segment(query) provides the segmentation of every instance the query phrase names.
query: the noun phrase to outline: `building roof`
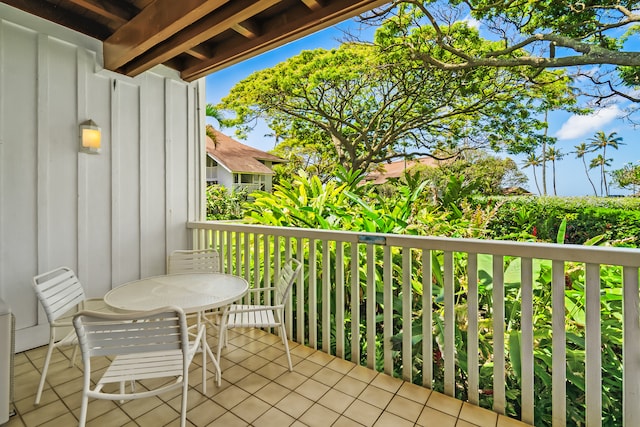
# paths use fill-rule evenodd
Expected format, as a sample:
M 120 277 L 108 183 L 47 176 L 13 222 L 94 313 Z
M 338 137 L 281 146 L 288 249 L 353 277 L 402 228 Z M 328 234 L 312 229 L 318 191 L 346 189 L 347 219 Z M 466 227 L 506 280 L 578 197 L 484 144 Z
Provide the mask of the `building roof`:
M 211 138 L 207 136 L 206 141 L 206 149 L 208 154 L 222 166 L 234 173 L 241 173 L 273 175 L 274 171 L 262 162 L 283 163 L 287 162 L 286 160 L 276 156 L 241 143 L 218 131 L 213 129 L 216 139 L 215 143 Z
M 406 170 L 408 170 L 418 165 L 422 165 L 426 166 L 435 167 L 439 165 L 439 161 L 429 157 L 419 158 L 421 159 L 409 160 L 404 160 L 404 159 L 386 164 L 381 164 L 378 170 L 367 175 L 367 181 L 371 182 L 374 184 L 381 184 L 392 178 L 400 178 Z

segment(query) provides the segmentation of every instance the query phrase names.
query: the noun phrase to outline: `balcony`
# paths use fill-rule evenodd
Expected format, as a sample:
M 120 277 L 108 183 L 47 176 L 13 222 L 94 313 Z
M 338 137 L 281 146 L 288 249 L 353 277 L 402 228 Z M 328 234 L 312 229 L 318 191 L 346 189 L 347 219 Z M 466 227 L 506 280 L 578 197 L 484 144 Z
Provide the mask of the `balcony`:
M 289 372 L 280 338 L 263 331 L 235 329 L 230 332 L 229 345 L 222 356 L 223 382 L 219 388 L 212 383 L 210 372 L 207 394 L 202 394 L 199 357 L 193 362 L 196 366 L 190 375 L 187 426 L 319 426 L 432 426 L 469 426 L 527 427 L 525 424 L 443 395 L 304 346 L 290 343 L 295 372 Z M 68 368 L 69 351 L 63 354 L 55 350 L 41 404 L 34 407 L 33 401 L 46 348 L 42 347 L 16 355 L 16 376 L 15 405 L 17 412 L 5 426 L 71 426 L 77 424 L 82 386 L 82 369 L 77 366 Z M 179 426 L 180 390 L 158 397 L 120 403 L 108 401 L 90 400 L 87 426 L 115 427 L 125 426 Z M 209 335 L 210 342 L 216 342 L 217 336 Z
M 297 282 L 287 314 L 289 335 L 295 342 L 382 373 L 531 424 L 561 426 L 574 424 L 640 426 L 640 356 L 639 279 L 640 255 L 636 249 L 391 235 L 245 225 L 236 223 L 196 222 L 189 224 L 194 248 L 213 247 L 220 251 L 223 271 L 244 276 L 255 286 L 269 286 L 270 278 L 285 257 L 293 256 L 305 261 L 305 272 Z M 613 360 L 619 358 L 620 372 L 606 372 Z M 611 279 L 621 285 L 615 289 L 607 288 Z M 543 310 L 550 312 L 547 318 L 540 315 Z M 615 331 L 610 328 L 611 318 L 615 323 Z M 579 298 L 577 289 L 586 289 Z

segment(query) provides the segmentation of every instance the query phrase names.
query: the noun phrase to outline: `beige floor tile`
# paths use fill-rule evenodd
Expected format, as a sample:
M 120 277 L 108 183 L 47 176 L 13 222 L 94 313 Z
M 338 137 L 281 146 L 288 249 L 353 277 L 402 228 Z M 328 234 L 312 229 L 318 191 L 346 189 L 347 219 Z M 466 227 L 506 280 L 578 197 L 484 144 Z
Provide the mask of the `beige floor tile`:
M 179 417 L 180 413 L 172 408 L 171 406 L 163 404 L 155 407 L 149 411 L 137 417 L 132 417 L 139 425 L 144 426 L 156 426 L 163 425 L 170 421 Z M 148 400 L 143 398 L 140 402 L 143 400 Z
M 285 413 L 274 407 L 273 407 L 267 411 L 254 421 L 253 425 L 256 427 L 280 427 L 291 426 L 296 419 Z
M 32 426 L 37 426 L 45 420 L 49 420 L 58 418 L 68 413 L 68 409 L 61 400 L 56 400 L 51 403 L 45 405 L 41 405 L 36 409 L 24 415 L 23 419 L 26 424 Z
M 336 420 L 332 426 L 333 427 L 359 427 L 363 426 L 362 424 L 358 423 L 348 417 L 342 416 Z
M 114 410 L 108 412 L 98 417 L 93 419 L 87 423 L 87 427 L 118 427 L 122 426 L 131 422 L 131 418 L 118 408 Z
M 401 396 L 397 395 L 392 398 L 389 404 L 385 409 L 386 412 L 389 412 L 399 416 L 415 423 L 425 406 L 423 405 Z
M 343 415 L 365 426 L 372 427 L 382 413 L 382 409 L 361 400 L 357 399 L 343 412 Z
M 433 391 L 430 396 L 427 402 L 427 406 L 456 417 L 458 417 L 462 406 L 462 402 L 456 399 L 438 392 Z
M 279 384 L 291 390 L 293 390 L 307 380 L 308 378 L 296 372 L 290 372 L 286 371 L 286 372 L 275 379 L 274 381 Z
M 332 387 L 339 381 L 343 378 L 343 375 L 338 372 L 333 370 L 329 368 L 322 368 L 311 377 L 312 378 L 328 386 Z
M 507 417 L 503 415 L 498 415 L 497 427 L 529 427 L 529 424 L 524 423 L 521 421 L 511 418 Z
M 268 378 L 262 376 L 255 373 L 253 373 L 236 382 L 235 384 L 247 392 L 253 394 L 271 382 Z
M 347 376 L 343 376 L 334 386 L 333 388 L 354 397 L 358 397 L 367 386 L 368 384 L 357 379 Z
M 316 351 L 308 356 L 307 359 L 316 363 L 320 365 L 325 366 L 330 363 L 333 359 L 333 356 L 327 354 L 320 351 Z
M 247 358 L 239 364 L 247 369 L 251 371 L 255 371 L 264 366 L 268 364 L 271 361 L 265 358 L 258 355 L 254 355 Z
M 273 406 L 281 400 L 290 393 L 289 389 L 274 382 L 271 382 L 254 394 L 258 397 Z
M 249 369 L 243 364 L 237 364 L 225 369 L 222 373 L 222 378 L 227 381 L 234 383 L 244 378 L 253 371 Z
M 480 427 L 495 427 L 497 422 L 498 415 L 497 413 L 484 408 L 479 407 L 466 402 L 462 406 L 459 416 L 460 419 L 470 422 Z
M 312 406 L 314 402 L 307 398 L 295 392 L 291 392 L 278 402 L 275 406 L 277 408 L 296 419 L 298 418 Z
M 210 424 L 227 412 L 226 409 L 214 402 L 210 401 L 206 401 L 195 407 L 188 410 L 187 415 L 187 420 L 197 426 L 205 426 Z
M 381 389 L 374 386 L 369 386 L 364 390 L 358 398 L 366 402 L 379 408 L 384 409 L 389 403 L 394 396 L 393 393 Z
M 283 347 L 279 337 L 254 329 L 229 331 L 230 341 L 222 356 L 223 377 L 221 387 L 214 385 L 212 366 L 207 364 L 209 374 L 206 395 L 202 394 L 201 359 L 196 358 L 190 370 L 187 413 L 187 427 L 215 426 L 226 427 L 316 426 L 355 427 L 387 426 L 400 427 L 412 425 L 428 427 L 528 427 L 525 424 L 426 389 L 295 343 L 290 343 L 295 372 L 289 372 Z M 7 427 L 28 427 L 76 425 L 80 410 L 82 379 L 80 366 L 69 368 L 70 351 L 65 353 L 55 352 L 40 405 L 33 404 L 46 346 L 16 355 L 15 407 L 18 414 L 10 419 Z M 182 391 L 177 389 L 156 397 L 136 400 L 125 403 L 91 399 L 88 412 L 88 425 L 103 427 L 131 427 L 151 425 L 178 427 Z M 109 364 L 108 358 L 95 358 L 92 364 L 99 369 L 95 374 L 96 380 Z M 167 381 L 155 379 L 142 382 L 141 389 Z M 216 343 L 215 333 L 209 333 L 210 343 Z
M 335 358 L 325 366 L 339 372 L 343 374 L 347 374 L 350 371 L 356 366 L 353 362 L 348 361 L 339 358 Z
M 380 416 L 374 425 L 374 427 L 413 427 L 414 423 L 407 420 L 403 418 L 393 414 L 385 412 Z
M 313 379 L 309 379 L 302 384 L 294 390 L 300 394 L 315 402 L 319 400 L 331 388 Z
M 321 369 L 323 368 L 323 366 L 309 360 L 303 359 L 299 363 L 295 365 L 294 371 L 308 377 L 311 377 Z
M 219 418 L 215 420 L 207 426 L 218 427 L 247 427 L 247 422 L 240 418 L 231 412 L 227 412 Z
M 458 419 L 457 423 L 456 423 L 455 427 L 478 427 L 478 425 L 474 424 L 464 420 Z
M 417 426 L 426 427 L 430 427 L 434 426 L 441 427 L 455 427 L 457 418 L 453 416 L 429 407 L 425 406 L 416 423 Z
M 271 380 L 273 380 L 287 372 L 288 372 L 288 369 L 281 365 L 274 363 L 269 363 L 257 370 L 255 372 Z
M 216 403 L 228 410 L 232 408 L 248 397 L 249 393 L 234 385 L 232 385 L 214 397 Z
M 340 414 L 346 410 L 349 405 L 356 399 L 338 390 L 331 389 L 317 402 L 329 408 Z
M 424 405 L 427 401 L 431 393 L 431 390 L 421 386 L 407 382 L 404 382 L 396 394 L 422 404 Z
M 299 421 L 310 427 L 323 427 L 330 426 L 339 418 L 340 414 L 320 404 L 317 404 L 312 406 L 300 417 Z
M 347 376 L 354 378 L 366 383 L 371 383 L 378 374 L 377 372 L 360 365 L 356 365 L 354 368 L 347 373 Z
M 403 383 L 403 381 L 397 378 L 392 377 L 388 375 L 383 374 L 379 374 L 371 383 L 373 385 L 379 388 L 383 389 L 392 393 L 396 393 L 399 390 Z
M 250 396 L 240 403 L 231 410 L 234 414 L 246 421 L 248 424 L 252 423 L 264 413 L 268 411 L 272 406 L 258 398 L 254 396 Z

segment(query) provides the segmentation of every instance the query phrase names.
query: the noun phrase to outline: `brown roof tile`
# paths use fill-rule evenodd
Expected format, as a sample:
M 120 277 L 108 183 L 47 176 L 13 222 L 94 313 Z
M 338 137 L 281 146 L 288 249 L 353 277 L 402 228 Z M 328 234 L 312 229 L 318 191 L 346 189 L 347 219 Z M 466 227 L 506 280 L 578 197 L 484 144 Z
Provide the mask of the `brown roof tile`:
M 216 136 L 216 143 L 209 137 L 206 138 L 206 149 L 208 154 L 221 165 L 226 168 L 235 173 L 268 174 L 273 175 L 274 173 L 270 168 L 264 165 L 261 161 L 277 163 L 285 163 L 286 160 L 265 152 L 243 144 L 214 129 L 213 130 Z
M 373 172 L 368 175 L 367 180 L 375 184 L 380 184 L 386 182 L 388 179 L 401 177 L 405 170 L 411 169 L 411 168 L 420 164 L 427 166 L 435 167 L 439 165 L 438 161 L 429 157 L 412 160 L 401 160 L 389 163 L 390 164 L 382 164 L 379 171 Z

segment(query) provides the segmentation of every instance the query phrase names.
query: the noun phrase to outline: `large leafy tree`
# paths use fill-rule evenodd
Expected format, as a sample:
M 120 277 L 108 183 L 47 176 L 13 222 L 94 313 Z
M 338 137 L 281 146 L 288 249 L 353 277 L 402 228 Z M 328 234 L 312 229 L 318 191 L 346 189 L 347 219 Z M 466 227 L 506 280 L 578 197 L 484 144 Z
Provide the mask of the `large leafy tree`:
M 538 82 L 525 78 L 522 70 L 473 69 L 450 72 L 426 65 L 407 50 L 394 50 L 372 45 L 347 43 L 337 49 L 305 51 L 272 68 L 256 72 L 236 85 L 217 108 L 235 112 L 237 125 L 251 127 L 259 117 L 265 120 L 280 136 L 305 141 L 310 134 L 315 142 L 319 132 L 331 148 L 330 159 L 348 169 L 365 170 L 374 165 L 401 156 L 433 155 L 436 150 L 454 153 L 461 140 L 467 145 L 505 148 L 512 153 L 527 150 L 539 143 L 544 124 L 533 116 L 541 105 L 559 100 L 566 103 L 573 102 L 566 78 L 559 72 L 538 73 Z M 476 30 L 461 22 L 450 30 L 457 35 L 461 49 L 478 50 L 487 49 L 492 43 L 481 38 Z M 386 36 L 386 40 L 391 44 L 393 37 Z
M 450 0 L 446 2 L 434 0 L 396 0 L 384 9 L 378 10 L 367 19 L 378 23 L 380 17 L 387 19 L 391 14 L 397 17 L 395 31 L 407 37 L 403 46 L 414 50 L 424 62 L 444 70 L 462 70 L 480 67 L 515 67 L 526 66 L 534 69 L 568 67 L 602 89 L 591 93 L 602 101 L 613 95 L 619 95 L 636 102 L 640 100 L 632 91 L 624 90 L 624 86 L 637 87 L 640 83 L 640 53 L 637 49 L 637 40 L 640 27 L 640 1 L 603 0 L 585 1 L 514 0 Z M 450 22 L 468 17 L 483 24 L 483 30 L 490 34 L 489 38 L 500 41 L 488 49 L 473 51 L 458 48 L 450 32 Z M 434 33 L 428 42 L 432 49 L 417 48 L 412 37 L 417 28 Z M 436 53 L 441 50 L 448 52 L 450 56 L 442 57 Z

